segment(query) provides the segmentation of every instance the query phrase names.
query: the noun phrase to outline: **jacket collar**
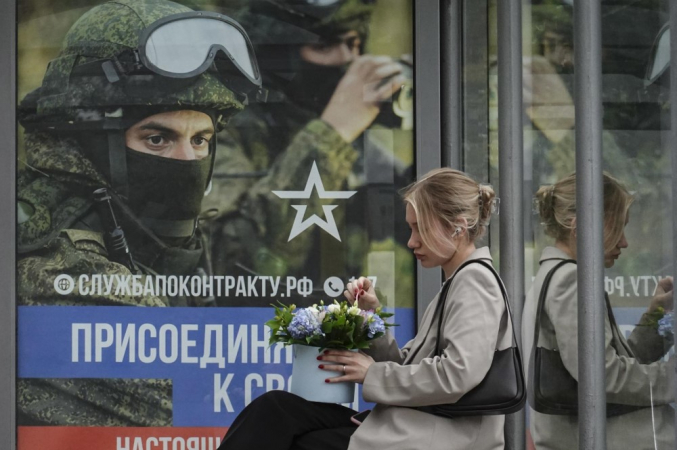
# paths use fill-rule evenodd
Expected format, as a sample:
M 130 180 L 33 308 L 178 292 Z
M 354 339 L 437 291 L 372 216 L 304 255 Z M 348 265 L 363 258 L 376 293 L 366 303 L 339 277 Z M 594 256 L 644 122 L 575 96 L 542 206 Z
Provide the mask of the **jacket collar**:
M 545 261 L 549 260 L 572 259 L 571 257 L 561 250 L 553 246 L 548 246 L 543 249 L 539 262 L 540 265 Z
M 471 253 L 466 259 L 462 261 L 452 274 L 447 280 L 454 276 L 458 270 L 465 262 L 479 259 L 488 261 L 493 262 L 490 252 L 489 247 L 484 247 L 476 248 L 476 250 Z
M 42 173 L 46 173 L 49 177 L 86 192 L 88 197 L 94 189 L 101 187 L 108 186 L 108 184 L 103 176 L 94 165 L 84 154 L 84 150 L 79 142 L 75 139 L 62 137 L 46 132 L 27 132 L 25 136 L 26 156 L 28 164 Z
M 469 256 L 464 262 L 469 260 L 478 259 L 482 259 L 490 261 L 493 261 L 489 248 L 489 247 L 485 246 L 483 247 L 476 248 L 476 250 L 472 253 Z

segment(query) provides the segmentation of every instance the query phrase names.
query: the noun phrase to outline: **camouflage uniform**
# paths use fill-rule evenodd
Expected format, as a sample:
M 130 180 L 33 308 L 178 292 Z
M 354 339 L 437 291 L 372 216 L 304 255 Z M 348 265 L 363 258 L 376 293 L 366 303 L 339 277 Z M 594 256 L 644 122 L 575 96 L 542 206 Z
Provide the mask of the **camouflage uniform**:
M 54 278 L 60 274 L 110 274 L 131 275 L 129 269 L 108 259 L 102 233 L 84 227 L 80 220 L 90 212 L 92 204 L 89 194 L 96 188 L 107 185 L 91 162 L 84 158 L 73 141 L 57 140 L 46 134 L 28 133 L 26 137 L 28 164 L 36 169 L 20 173 L 18 195 L 19 209 L 27 210 L 17 228 L 18 251 L 17 274 L 18 302 L 19 306 L 34 305 L 57 305 L 80 306 L 105 305 L 167 306 L 168 299 L 155 297 L 79 296 L 77 291 L 67 296 L 58 296 L 53 289 Z M 18 425 L 134 426 L 170 426 L 172 418 L 172 382 L 167 380 L 81 379 L 19 379 L 17 385 Z
M 109 259 L 102 232 L 97 226 L 91 194 L 94 190 L 108 184 L 91 162 L 83 156 L 77 142 L 71 139 L 63 139 L 44 133 L 27 133 L 25 138 L 28 169 L 20 174 L 17 197 L 21 209 L 29 211 L 21 217 L 17 229 L 19 259 L 17 263 L 18 299 L 20 305 L 54 305 L 77 306 L 105 305 L 112 306 L 169 306 L 169 298 L 138 296 L 131 297 L 111 294 L 100 296 L 80 295 L 76 286 L 74 293 L 61 297 L 54 291 L 54 278 L 61 274 L 68 274 L 75 277 L 81 274 L 106 274 L 133 275 L 129 268 Z
M 68 306 L 183 306 L 200 303 L 201 299 L 117 294 L 81 295 L 77 286 L 69 296 L 55 293 L 54 278 L 63 273 L 77 279 L 81 274 L 132 275 L 130 268 L 113 260 L 106 246 L 101 222 L 93 207 L 92 191 L 103 187 L 113 191 L 111 180 L 92 158 L 104 148 L 88 148 L 86 142 L 106 142 L 91 138 L 92 130 L 86 140 L 80 128 L 55 132 L 40 124 L 65 122 L 67 126 L 86 125 L 119 108 L 137 115 L 182 109 L 195 109 L 218 112 L 215 125 L 221 125 L 243 106 L 234 93 L 225 87 L 214 73 L 204 73 L 192 82 L 156 98 L 141 100 L 132 96 L 122 86 L 110 83 L 100 74 L 73 76 L 72 69 L 93 60 L 111 58 L 138 45 L 138 32 L 155 21 L 168 15 L 192 11 L 187 8 L 165 0 L 117 0 L 95 7 L 80 18 L 67 34 L 60 56 L 49 65 L 42 87 L 27 96 L 20 106 L 20 121 L 28 128 L 25 135 L 26 167 L 19 175 L 18 188 L 17 267 L 18 305 L 23 306 L 63 305 Z M 18 384 L 18 421 L 20 425 L 131 426 L 172 426 L 172 380 L 153 379 L 19 379 Z M 156 275 L 194 275 L 204 263 L 202 237 L 199 231 L 176 246 L 171 240 L 158 238 L 138 220 L 120 195 L 122 204 L 113 204 L 124 232 L 143 280 Z
M 309 304 L 326 297 L 321 282 L 330 275 L 345 278 L 363 273 L 371 241 L 390 240 L 392 250 L 394 229 L 388 233 L 370 232 L 364 228 L 364 221 L 384 219 L 367 218 L 367 203 L 374 189 L 385 196 L 392 205 L 385 215 L 404 216 L 404 209 L 392 211 L 401 205 L 395 190 L 411 182 L 411 170 L 394 157 L 392 149 L 378 141 L 379 130 L 392 133 L 390 129 L 375 124 L 353 143 L 348 143 L 328 124 L 319 118 L 319 113 L 285 92 L 284 84 L 271 77 L 265 84 L 272 94 L 267 103 L 251 105 L 231 121 L 219 138 L 220 147 L 214 173 L 213 188 L 202 206 L 216 212 L 210 225 L 213 271 L 219 274 L 248 274 L 252 272 L 262 275 L 308 277 L 314 281 L 316 295 L 304 300 Z M 259 51 L 261 42 L 276 44 L 286 41 L 311 41 L 327 35 L 338 35 L 354 29 L 365 38 L 372 7 L 360 1 L 350 1 L 332 16 L 300 28 L 285 28 L 285 23 L 248 10 L 238 17 L 251 33 L 262 68 L 266 63 Z M 307 204 L 304 220 L 314 214 L 325 220 L 322 204 L 340 205 L 333 212 L 342 241 L 337 241 L 316 226 L 287 241 L 297 212 L 290 205 Z M 320 200 L 314 191 L 308 200 L 279 199 L 272 191 L 303 191 L 313 164 L 316 162 L 325 191 L 359 190 L 358 194 L 347 200 Z M 216 301 L 223 305 L 269 306 L 270 298 L 241 300 L 224 298 Z M 413 139 L 410 131 L 402 131 L 404 139 Z M 315 105 L 321 109 L 327 105 L 317 101 Z M 295 303 L 302 304 L 300 297 Z

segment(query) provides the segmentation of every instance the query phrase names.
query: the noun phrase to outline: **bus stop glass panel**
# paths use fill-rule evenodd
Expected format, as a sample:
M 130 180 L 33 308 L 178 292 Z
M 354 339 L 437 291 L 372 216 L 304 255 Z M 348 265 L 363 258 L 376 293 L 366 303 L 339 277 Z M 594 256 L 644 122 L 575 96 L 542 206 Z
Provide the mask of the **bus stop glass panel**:
M 18 99 L 19 103 L 17 267 L 18 339 L 17 419 L 19 449 L 149 448 L 160 444 L 174 448 L 214 449 L 238 413 L 256 397 L 272 389 L 291 389 L 292 348 L 269 344 L 270 330 L 263 324 L 275 316 L 271 304 L 325 305 L 342 299 L 346 283 L 362 275 L 371 278 L 383 305 L 394 313 L 395 335 L 401 346 L 413 336 L 415 325 L 415 260 L 406 246 L 408 231 L 399 190 L 414 181 L 413 6 L 412 0 L 312 2 L 224 1 L 173 2 L 153 0 L 121 2 L 18 0 Z M 395 67 L 378 77 L 354 76 L 357 64 Z M 358 410 L 368 408 L 358 390 L 350 406 Z

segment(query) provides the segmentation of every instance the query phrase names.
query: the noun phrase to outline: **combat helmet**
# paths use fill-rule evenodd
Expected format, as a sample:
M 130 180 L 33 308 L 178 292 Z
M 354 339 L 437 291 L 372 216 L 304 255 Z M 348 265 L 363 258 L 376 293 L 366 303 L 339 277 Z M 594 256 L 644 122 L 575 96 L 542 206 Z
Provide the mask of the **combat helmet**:
M 374 8 L 375 0 L 252 0 L 251 9 L 254 13 L 267 15 L 290 24 L 326 39 L 330 39 L 351 30 L 357 31 L 363 39 L 368 35 L 368 23 Z
M 92 8 L 77 20 L 67 33 L 58 57 L 50 62 L 41 87 L 26 96 L 19 106 L 20 121 L 28 131 L 35 129 L 70 134 L 78 138 L 87 137 L 89 145 L 83 145 L 84 153 L 106 177 L 115 191 L 126 198 L 133 167 L 128 167 L 129 153 L 125 144 L 125 130 L 144 117 L 162 112 L 191 109 L 207 113 L 217 129 L 244 107 L 248 99 L 261 93 L 261 79 L 252 45 L 245 31 L 235 20 L 217 13 L 193 10 L 168 0 L 114 0 Z M 202 177 L 209 184 L 216 146 L 214 139 L 210 144 L 208 175 Z M 194 226 L 192 218 L 187 225 Z
M 184 6 L 165 0 L 118 0 L 105 3 L 88 11 L 71 28 L 66 36 L 59 56 L 49 64 L 41 87 L 27 96 L 21 107 L 21 118 L 26 124 L 55 122 L 54 127 L 65 120 L 76 128 L 78 122 L 92 122 L 99 118 L 95 112 L 110 111 L 123 107 L 184 105 L 213 109 L 223 115 L 224 120 L 242 108 L 247 93 L 262 86 L 253 50 L 248 37 L 240 25 L 228 17 L 208 12 L 196 12 Z M 204 22 L 221 22 L 229 25 L 223 37 L 239 41 L 224 43 L 216 41 L 222 36 L 211 37 L 211 41 L 197 42 L 202 36 L 192 39 L 185 34 L 200 28 L 189 24 Z M 217 71 L 209 67 L 221 49 L 235 67 Z M 196 65 L 195 70 L 181 73 L 182 65 Z M 170 39 L 167 44 L 157 46 L 162 39 Z M 181 39 L 188 40 L 181 51 Z M 157 49 L 157 54 L 147 50 Z
M 298 47 L 309 44 L 330 43 L 348 31 L 357 31 L 362 43 L 368 38 L 369 24 L 375 6 L 376 0 L 251 0 L 236 18 L 248 30 L 261 64 L 261 68 L 265 75 L 275 74 L 290 79 L 298 68 Z

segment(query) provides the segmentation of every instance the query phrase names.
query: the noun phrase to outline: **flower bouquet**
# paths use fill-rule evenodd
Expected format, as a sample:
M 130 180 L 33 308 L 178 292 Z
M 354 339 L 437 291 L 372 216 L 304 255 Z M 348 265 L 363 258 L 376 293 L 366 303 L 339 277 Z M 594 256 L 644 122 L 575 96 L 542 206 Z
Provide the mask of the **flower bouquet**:
M 645 314 L 646 318 L 637 326 L 646 326 L 655 328 L 658 334 L 663 337 L 670 340 L 674 339 L 673 332 L 673 311 L 667 311 L 661 306 L 659 306 L 652 311 Z
M 665 313 L 663 317 L 657 321 L 657 331 L 659 335 L 668 338 L 673 338 L 673 312 L 671 311 L 666 313 Z
M 370 347 L 368 342 L 382 336 L 388 327 L 394 326 L 384 321 L 393 314 L 382 311 L 380 307 L 375 310 L 363 311 L 356 305 L 351 306 L 346 301 L 340 302 L 336 301 L 328 305 L 321 304 L 299 309 L 294 304 L 286 306 L 280 303 L 275 309 L 275 317 L 265 324 L 271 329 L 270 344 L 281 343 L 294 346 L 291 392 L 308 400 L 333 403 L 347 403 L 353 400 L 355 387 L 354 383 L 338 383 L 328 384 L 324 382 L 328 374 L 318 368 L 317 356 L 325 349 L 339 349 L 356 351 Z

